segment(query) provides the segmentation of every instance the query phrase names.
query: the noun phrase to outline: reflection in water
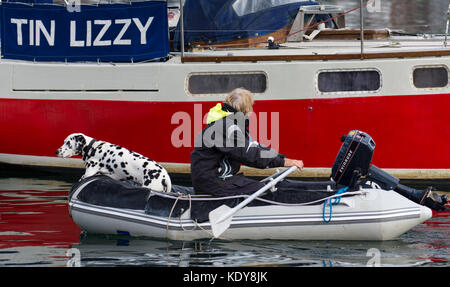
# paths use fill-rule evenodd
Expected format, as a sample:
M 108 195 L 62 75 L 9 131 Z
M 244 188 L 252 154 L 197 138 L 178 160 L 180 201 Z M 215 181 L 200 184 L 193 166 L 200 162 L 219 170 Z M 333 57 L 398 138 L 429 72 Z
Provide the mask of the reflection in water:
M 67 198 L 67 190 L 71 187 L 67 183 L 51 180 L 44 180 L 9 178 L 2 178 L 0 182 L 0 266 L 33 266 L 60 265 L 65 266 L 66 257 L 65 250 L 73 244 L 77 244 L 81 230 L 77 227 L 68 215 Z
M 365 16 L 365 27 L 371 29 L 378 29 L 389 28 L 393 30 L 401 30 L 408 33 L 428 33 L 441 34 L 445 33 L 448 7 L 450 3 L 446 0 L 435 0 L 431 1 L 427 0 L 379 0 L 381 11 L 369 13 L 367 9 L 364 10 Z M 345 0 L 324 0 L 320 3 L 326 4 L 330 4 L 343 6 L 347 11 L 359 5 L 359 1 Z M 348 26 L 352 28 L 359 28 L 359 11 L 356 11 L 346 16 Z
M 89 235 L 84 236 L 77 247 L 80 251 L 81 266 L 118 266 L 122 265 L 145 266 L 176 266 L 180 267 L 207 266 L 219 267 L 254 266 L 364 266 L 375 256 L 369 250 L 376 250 L 379 254 L 379 265 L 384 266 L 447 266 L 450 261 L 449 248 L 447 241 L 449 229 L 448 218 L 442 218 L 436 219 L 446 226 L 440 230 L 426 225 L 420 226 L 404 235 L 398 240 L 384 242 L 300 241 L 277 241 L 273 240 L 261 241 L 224 241 L 218 240 L 185 242 L 111 236 Z

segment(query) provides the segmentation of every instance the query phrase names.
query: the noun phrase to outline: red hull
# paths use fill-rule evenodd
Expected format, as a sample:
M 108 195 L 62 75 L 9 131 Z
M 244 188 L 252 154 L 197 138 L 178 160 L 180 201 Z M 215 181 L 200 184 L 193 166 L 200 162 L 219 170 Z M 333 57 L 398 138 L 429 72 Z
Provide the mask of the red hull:
M 292 158 L 303 159 L 307 167 L 331 167 L 341 143 L 340 136 L 353 129 L 365 131 L 373 137 L 377 145 L 375 151 L 373 163 L 382 168 L 444 169 L 450 169 L 450 114 L 447 110 L 450 106 L 450 95 L 446 94 L 431 95 L 338 98 L 334 99 L 260 100 L 255 103 L 255 112 L 279 112 L 279 151 Z M 193 141 L 194 117 L 194 104 L 202 104 L 202 115 L 206 113 L 216 102 L 135 102 L 111 101 L 54 100 L 0 99 L 0 153 L 46 156 L 53 156 L 56 149 L 62 144 L 65 137 L 74 132 L 81 132 L 93 137 L 118 144 L 141 153 L 159 162 L 189 163 L 192 146 L 175 148 L 171 141 L 172 133 L 180 124 L 171 124 L 172 115 L 177 112 L 185 112 L 191 116 L 191 146 Z M 267 138 L 271 138 L 270 125 Z

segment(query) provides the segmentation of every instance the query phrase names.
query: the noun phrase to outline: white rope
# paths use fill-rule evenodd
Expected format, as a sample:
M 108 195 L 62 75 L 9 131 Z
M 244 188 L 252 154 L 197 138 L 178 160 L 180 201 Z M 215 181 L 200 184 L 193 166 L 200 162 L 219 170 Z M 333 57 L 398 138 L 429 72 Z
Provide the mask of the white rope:
M 179 199 L 179 196 L 175 201 L 173 205 L 169 214 L 166 226 L 166 238 L 169 238 L 168 234 L 169 230 L 169 226 L 171 217 L 175 207 Z
M 254 200 L 257 200 L 274 205 L 287 206 L 302 206 L 309 205 L 321 202 L 330 199 L 343 196 L 355 195 L 359 195 L 368 193 L 368 191 L 361 190 L 359 191 L 347 192 L 340 194 L 335 194 L 327 197 L 312 201 L 303 203 L 284 203 L 266 199 L 258 197 Z M 238 195 L 222 197 L 208 198 L 199 197 L 197 198 L 192 198 L 192 195 L 183 195 L 181 194 L 176 197 L 176 196 L 169 195 L 152 191 L 151 193 L 164 198 L 176 199 L 176 203 L 178 200 L 207 201 L 214 201 L 231 199 L 242 198 L 248 198 L 248 195 Z M 315 190 L 308 190 L 308 192 L 312 192 Z M 173 205 L 172 209 L 175 207 Z

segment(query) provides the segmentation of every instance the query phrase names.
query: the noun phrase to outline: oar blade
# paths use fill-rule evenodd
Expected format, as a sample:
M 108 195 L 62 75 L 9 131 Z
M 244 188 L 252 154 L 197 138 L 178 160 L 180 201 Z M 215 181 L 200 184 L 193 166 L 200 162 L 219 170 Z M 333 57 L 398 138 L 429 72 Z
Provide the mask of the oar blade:
M 229 216 L 225 219 L 222 218 L 231 211 L 231 208 L 225 205 L 221 205 L 221 206 L 215 209 L 209 213 L 209 219 L 211 226 L 212 232 L 215 238 L 217 238 L 224 232 L 228 229 L 230 225 L 232 220 L 232 216 Z

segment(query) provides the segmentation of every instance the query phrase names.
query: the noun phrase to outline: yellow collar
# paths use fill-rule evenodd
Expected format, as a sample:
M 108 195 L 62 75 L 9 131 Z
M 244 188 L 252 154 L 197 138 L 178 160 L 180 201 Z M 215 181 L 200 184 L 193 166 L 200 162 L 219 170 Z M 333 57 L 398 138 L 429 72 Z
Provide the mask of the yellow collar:
M 210 110 L 207 117 L 207 124 L 209 124 L 227 116 L 232 114 L 234 113 L 224 111 L 223 112 L 221 103 L 218 103 L 217 105 L 210 109 Z

